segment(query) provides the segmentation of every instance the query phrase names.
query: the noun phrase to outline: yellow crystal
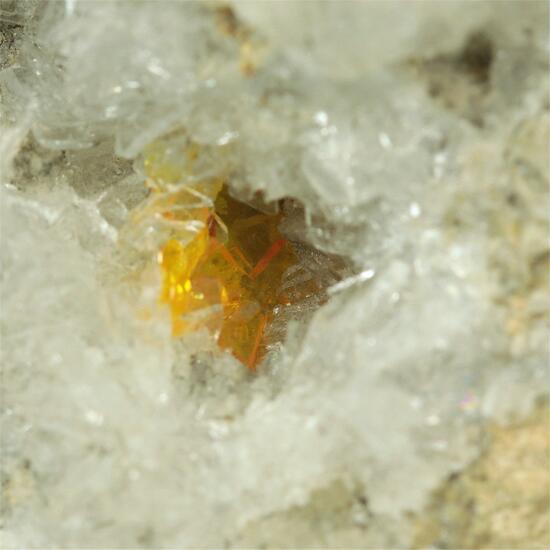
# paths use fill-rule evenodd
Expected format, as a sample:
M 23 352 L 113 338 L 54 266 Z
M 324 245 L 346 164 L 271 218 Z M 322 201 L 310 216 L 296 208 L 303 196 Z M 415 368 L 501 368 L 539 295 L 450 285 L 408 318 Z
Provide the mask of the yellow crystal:
M 190 331 L 207 328 L 215 335 L 221 348 L 228 350 L 249 368 L 254 369 L 264 356 L 269 345 L 282 335 L 282 330 L 270 330 L 276 311 L 319 291 L 313 280 L 284 291 L 285 273 L 299 261 L 292 244 L 278 230 L 282 213 L 268 214 L 233 198 L 221 178 L 198 177 L 197 173 L 206 173 L 201 155 L 205 152 L 177 133 L 151 144 L 144 152 L 144 166 L 151 192 L 149 198 L 133 215 L 134 226 L 144 228 L 138 237 L 161 243 L 158 258 L 163 278 L 160 301 L 170 307 L 173 336 L 180 336 Z
M 268 342 L 266 330 L 273 317 L 275 306 L 290 304 L 289 297 L 280 291 L 283 275 L 297 260 L 293 247 L 279 232 L 280 214 L 268 215 L 232 198 L 225 187 L 218 194 L 205 227 L 190 242 L 183 244 L 173 238 L 163 246 L 158 258 L 164 274 L 161 300 L 170 305 L 174 336 L 204 326 L 218 333 L 218 343 L 250 368 L 254 369 L 265 353 Z

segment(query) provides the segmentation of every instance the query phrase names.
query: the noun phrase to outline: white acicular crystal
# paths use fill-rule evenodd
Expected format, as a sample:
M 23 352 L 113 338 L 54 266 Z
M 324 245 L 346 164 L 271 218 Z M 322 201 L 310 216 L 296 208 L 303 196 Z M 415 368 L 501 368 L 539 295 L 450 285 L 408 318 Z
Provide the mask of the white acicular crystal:
M 410 547 L 413 543 L 412 515 L 420 516 L 433 490 L 481 456 L 490 424 L 522 420 L 549 390 L 548 360 L 550 233 L 548 42 L 548 2 L 292 2 L 237 0 L 229 3 L 149 1 L 6 1 L 0 3 L 0 120 L 2 375 L 1 386 L 2 548 Z M 254 374 L 216 347 L 207 329 L 172 338 L 169 309 L 158 300 L 163 277 L 155 260 L 172 227 L 169 213 L 147 209 L 153 196 L 164 200 L 201 181 L 226 183 L 234 195 L 271 214 L 284 204 L 281 233 L 295 245 L 297 264 L 286 271 L 282 290 L 317 280 L 327 295 L 276 307 L 278 339 Z M 160 177 L 147 171 L 153 157 L 147 146 L 168 143 Z M 180 180 L 169 181 L 175 165 Z

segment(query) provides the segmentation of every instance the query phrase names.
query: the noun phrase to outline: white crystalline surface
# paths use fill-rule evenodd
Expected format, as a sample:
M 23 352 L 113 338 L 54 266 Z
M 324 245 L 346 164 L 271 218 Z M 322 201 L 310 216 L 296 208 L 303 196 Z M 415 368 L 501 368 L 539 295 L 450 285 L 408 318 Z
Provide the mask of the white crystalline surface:
M 359 489 L 370 510 L 368 522 L 349 519 L 358 548 L 409 544 L 408 511 L 419 512 L 432 489 L 483 451 L 485 421 L 523 416 L 548 389 L 549 233 L 548 3 L 544 2 L 236 2 L 230 6 L 195 2 L 66 1 L 0 3 L 0 133 L 2 310 L 2 548 L 82 547 L 233 547 L 241 530 L 268 516 L 306 505 L 312 494 L 337 482 Z M 153 268 L 148 282 L 132 276 L 149 251 L 120 237 L 132 209 L 144 196 L 139 155 L 144 146 L 171 130 L 183 130 L 192 141 L 213 151 L 207 171 L 228 176 L 231 186 L 242 194 L 261 190 L 268 200 L 291 196 L 303 202 L 310 225 L 302 238 L 353 263 L 356 274 L 332 287 L 330 300 L 305 323 L 291 322 L 285 342 L 253 376 L 226 354 L 204 351 L 205 333 L 180 341 L 171 338 L 168 314 L 160 306 L 144 321 L 139 308 L 155 303 L 161 278 Z M 315 524 L 310 525 L 312 545 L 324 545 Z M 293 515 L 285 515 L 292 533 Z

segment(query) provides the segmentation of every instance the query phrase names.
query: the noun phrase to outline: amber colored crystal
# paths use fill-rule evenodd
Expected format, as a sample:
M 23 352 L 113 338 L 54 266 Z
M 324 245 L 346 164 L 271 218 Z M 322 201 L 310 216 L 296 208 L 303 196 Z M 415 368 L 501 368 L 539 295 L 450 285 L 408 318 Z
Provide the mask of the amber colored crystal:
M 273 317 L 276 306 L 289 304 L 292 300 L 281 291 L 281 282 L 286 271 L 298 261 L 292 246 L 280 233 L 278 228 L 282 214 L 266 214 L 232 198 L 225 186 L 215 197 L 214 206 L 206 210 L 198 209 L 194 214 L 206 221 L 205 226 L 190 240 L 183 243 L 174 237 L 164 244 L 158 259 L 163 270 L 163 286 L 160 299 L 169 305 L 171 310 L 173 334 L 177 336 L 204 326 L 216 333 L 220 347 L 231 351 L 233 355 L 253 370 L 265 354 L 268 343 L 267 328 Z M 178 206 L 176 199 L 171 208 L 177 216 Z

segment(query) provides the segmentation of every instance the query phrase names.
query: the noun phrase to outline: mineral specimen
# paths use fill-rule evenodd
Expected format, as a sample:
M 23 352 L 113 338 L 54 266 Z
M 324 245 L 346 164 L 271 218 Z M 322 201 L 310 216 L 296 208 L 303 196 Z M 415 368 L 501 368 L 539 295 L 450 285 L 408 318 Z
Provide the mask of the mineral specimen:
M 5 548 L 276 548 L 549 547 L 547 487 L 550 299 L 549 68 L 549 2 L 539 1 L 370 2 L 237 0 L 214 2 L 0 0 L 0 251 L 1 269 L 0 547 Z M 230 353 L 256 369 L 253 376 Z

